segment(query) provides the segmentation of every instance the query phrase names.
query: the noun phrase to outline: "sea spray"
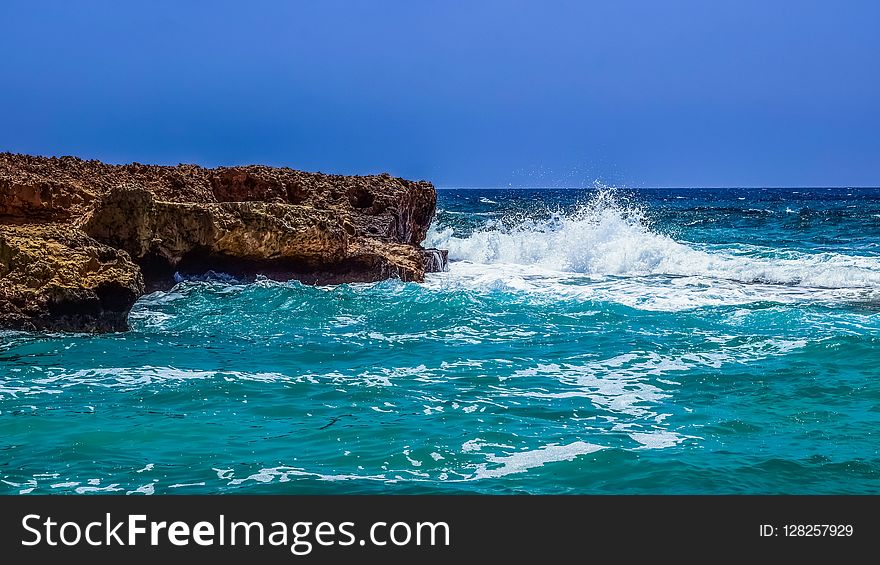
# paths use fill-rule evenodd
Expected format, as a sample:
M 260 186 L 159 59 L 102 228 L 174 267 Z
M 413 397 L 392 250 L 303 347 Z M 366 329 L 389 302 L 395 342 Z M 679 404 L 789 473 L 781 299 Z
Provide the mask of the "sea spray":
M 553 271 L 597 275 L 640 276 L 662 275 L 731 280 L 746 283 L 759 283 L 824 288 L 874 288 L 880 285 L 880 258 L 873 256 L 858 256 L 827 252 L 817 253 L 755 246 L 733 253 L 729 246 L 698 244 L 680 241 L 652 227 L 645 209 L 622 197 L 616 189 L 602 187 L 585 203 L 568 212 L 560 210 L 549 213 L 545 219 L 502 218 L 490 220 L 467 235 L 458 235 L 453 228 L 438 224 L 432 225 L 428 241 L 431 246 L 449 249 L 449 260 L 491 265 L 528 265 Z

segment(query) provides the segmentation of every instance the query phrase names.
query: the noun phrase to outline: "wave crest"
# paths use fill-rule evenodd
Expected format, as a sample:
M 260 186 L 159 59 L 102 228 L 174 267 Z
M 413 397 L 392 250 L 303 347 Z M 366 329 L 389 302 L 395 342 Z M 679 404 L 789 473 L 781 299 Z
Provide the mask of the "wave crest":
M 430 246 L 448 249 L 450 260 L 484 264 L 528 265 L 554 271 L 604 276 L 638 276 L 659 275 L 714 278 L 749 283 L 779 284 L 823 288 L 862 288 L 880 286 L 880 258 L 828 253 L 813 253 L 744 245 L 701 245 L 677 241 L 668 235 L 653 229 L 643 209 L 624 200 L 616 190 L 603 188 L 573 213 L 558 211 L 541 221 L 529 219 L 512 222 L 508 219 L 491 220 L 468 236 L 458 236 L 450 226 L 433 225 L 427 239 Z

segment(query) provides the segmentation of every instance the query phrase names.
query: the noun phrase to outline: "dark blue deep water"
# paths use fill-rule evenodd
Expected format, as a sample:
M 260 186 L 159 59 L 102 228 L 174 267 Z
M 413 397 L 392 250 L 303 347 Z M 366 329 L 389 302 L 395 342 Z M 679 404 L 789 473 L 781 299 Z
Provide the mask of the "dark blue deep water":
M 247 285 L 219 277 L 187 281 L 140 299 L 130 315 L 131 332 L 111 335 L 0 333 L 0 493 L 878 493 L 880 482 L 880 189 L 673 189 L 632 191 L 595 188 L 582 190 L 442 190 L 428 244 L 450 249 L 450 271 L 430 275 L 425 285 L 395 281 L 321 288 L 262 280 Z

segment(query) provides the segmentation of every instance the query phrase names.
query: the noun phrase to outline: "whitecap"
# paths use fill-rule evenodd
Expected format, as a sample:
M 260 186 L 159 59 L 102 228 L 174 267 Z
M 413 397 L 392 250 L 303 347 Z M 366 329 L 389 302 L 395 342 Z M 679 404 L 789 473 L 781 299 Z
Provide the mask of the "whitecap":
M 478 464 L 476 470 L 469 480 L 498 478 L 513 474 L 525 472 L 533 468 L 540 467 L 548 463 L 573 460 L 579 456 L 596 452 L 606 447 L 581 441 L 576 441 L 565 445 L 550 444 L 534 450 L 518 452 L 504 456 L 491 455 L 487 457 L 488 463 Z M 490 464 L 499 466 L 489 468 Z
M 428 287 L 475 289 L 490 292 L 516 292 L 560 294 L 586 300 L 608 300 L 641 309 L 670 310 L 765 301 L 841 300 L 880 301 L 880 257 L 784 249 L 738 244 L 717 245 L 689 243 L 652 229 L 644 210 L 620 203 L 613 191 L 603 191 L 574 213 L 557 212 L 544 221 L 526 220 L 510 225 L 502 221 L 488 221 L 483 228 L 461 237 L 452 228 L 434 224 L 429 232 L 428 245 L 449 250 L 449 272 L 428 274 Z

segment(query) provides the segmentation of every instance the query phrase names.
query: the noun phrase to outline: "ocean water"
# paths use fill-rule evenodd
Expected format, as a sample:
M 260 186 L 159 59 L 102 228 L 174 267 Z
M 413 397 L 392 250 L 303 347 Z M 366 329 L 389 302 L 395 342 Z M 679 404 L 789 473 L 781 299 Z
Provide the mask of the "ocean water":
M 423 285 L 393 281 L 322 288 L 263 280 L 246 283 L 215 274 L 143 297 L 131 311 L 131 332 L 108 335 L 0 333 L 0 493 L 583 493 L 878 493 L 880 482 L 880 189 L 690 189 L 614 190 L 596 187 L 582 190 L 441 190 L 428 244 L 451 250 L 449 272 L 431 274 Z

